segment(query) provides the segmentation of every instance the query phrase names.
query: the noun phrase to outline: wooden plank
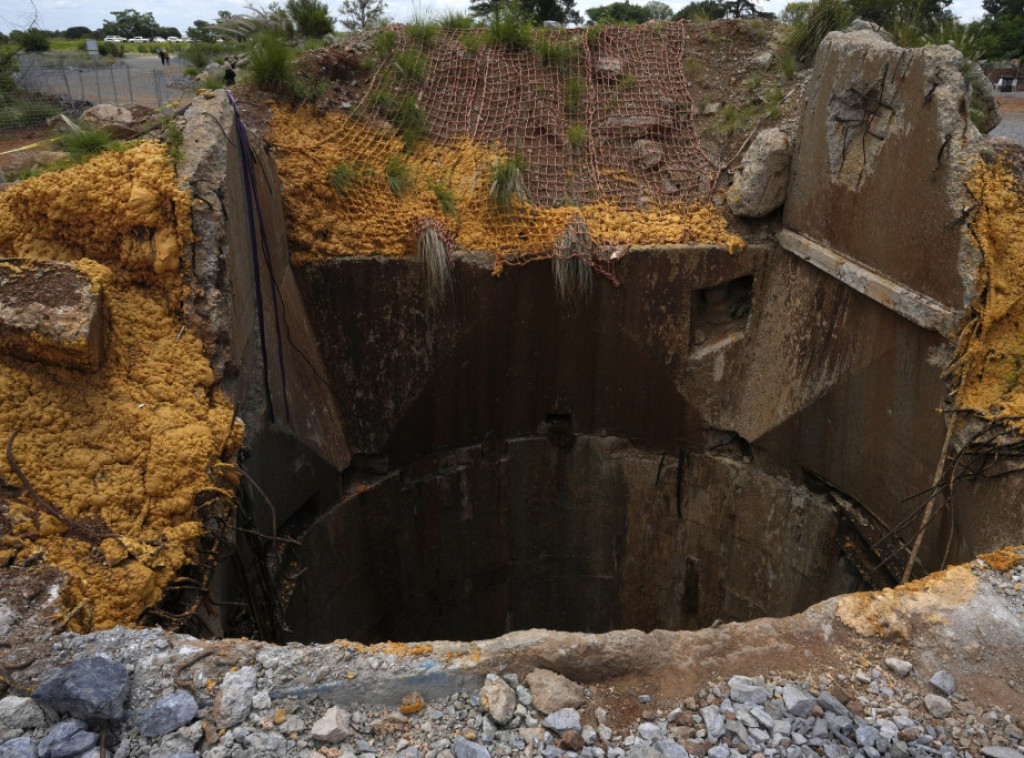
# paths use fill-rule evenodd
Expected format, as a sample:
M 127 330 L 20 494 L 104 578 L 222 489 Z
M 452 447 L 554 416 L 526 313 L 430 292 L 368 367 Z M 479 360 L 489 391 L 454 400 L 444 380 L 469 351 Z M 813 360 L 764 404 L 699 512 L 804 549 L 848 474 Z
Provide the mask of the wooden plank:
M 789 229 L 782 229 L 778 235 L 778 241 L 783 248 L 850 287 L 919 326 L 946 336 L 952 335 L 959 321 L 958 315 L 936 300 L 877 273 L 833 250 Z

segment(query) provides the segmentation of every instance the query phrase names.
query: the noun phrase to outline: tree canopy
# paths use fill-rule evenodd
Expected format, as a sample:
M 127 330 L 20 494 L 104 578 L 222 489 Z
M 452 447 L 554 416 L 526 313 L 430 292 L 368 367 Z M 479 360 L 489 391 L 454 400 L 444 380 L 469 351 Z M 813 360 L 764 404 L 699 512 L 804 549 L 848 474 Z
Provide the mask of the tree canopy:
M 582 17 L 575 7 L 575 0 L 521 0 L 515 4 L 527 19 L 536 23 L 547 21 L 554 21 L 561 24 L 582 22 Z M 469 13 L 478 18 L 484 18 L 494 15 L 501 7 L 511 4 L 506 0 L 478 0 L 469 5 Z
M 287 0 L 285 7 L 299 34 L 304 37 L 320 37 L 332 33 L 334 20 L 329 14 L 327 4 L 318 0 Z
M 104 35 L 115 35 L 128 38 L 135 37 L 144 37 L 151 38 L 158 35 L 159 26 L 151 12 L 140 13 L 132 8 L 120 11 L 112 11 L 110 14 L 114 19 L 105 21 L 100 30 Z
M 389 20 L 385 10 L 386 6 L 383 0 L 342 0 L 339 10 L 340 14 L 339 21 L 348 31 L 357 31 L 382 25 Z

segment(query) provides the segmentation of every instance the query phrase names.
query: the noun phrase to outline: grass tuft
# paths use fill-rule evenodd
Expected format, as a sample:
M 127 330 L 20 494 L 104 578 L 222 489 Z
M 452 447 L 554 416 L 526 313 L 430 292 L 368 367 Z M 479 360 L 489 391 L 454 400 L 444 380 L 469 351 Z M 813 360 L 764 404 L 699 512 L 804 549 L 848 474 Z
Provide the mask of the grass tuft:
M 433 307 L 440 308 L 447 300 L 453 288 L 452 262 L 447 247 L 437 224 L 431 221 L 423 225 L 417 235 L 417 249 L 422 262 L 425 287 L 428 299 Z
M 509 211 L 519 202 L 526 202 L 527 194 L 524 175 L 526 169 L 525 162 L 519 155 L 498 161 L 492 168 L 489 196 L 492 203 L 501 211 Z
M 385 165 L 385 178 L 388 186 L 393 195 L 400 197 L 407 194 L 414 188 L 414 177 L 410 165 L 400 155 L 390 155 Z
M 552 263 L 552 271 L 555 288 L 560 302 L 564 305 L 577 309 L 589 299 L 593 286 L 592 252 L 593 244 L 586 222 L 578 215 L 571 219 L 554 245 Z

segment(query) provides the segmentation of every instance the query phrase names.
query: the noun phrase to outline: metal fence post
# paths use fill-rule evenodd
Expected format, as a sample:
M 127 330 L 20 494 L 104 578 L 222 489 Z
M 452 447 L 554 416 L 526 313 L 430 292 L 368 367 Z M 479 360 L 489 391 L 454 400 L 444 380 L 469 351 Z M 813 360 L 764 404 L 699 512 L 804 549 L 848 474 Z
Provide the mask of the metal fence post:
M 134 103 L 134 97 L 132 88 L 131 75 L 131 68 L 128 66 L 126 66 L 125 71 L 126 71 L 128 91 L 129 93 L 129 101 Z
M 81 94 L 81 98 L 84 102 L 86 100 L 84 86 L 83 70 L 79 69 L 78 73 L 79 75 L 79 79 Z
M 112 87 L 114 94 L 114 101 L 115 103 L 119 101 L 114 72 L 114 67 L 110 67 L 109 69 Z
M 155 70 L 153 71 L 154 81 L 154 86 L 157 103 L 158 108 L 163 106 L 163 101 L 161 88 L 162 80 L 162 72 Z
M 73 96 L 69 82 L 66 69 L 62 69 L 62 75 L 64 83 L 65 88 L 69 101 L 73 101 Z
M 102 93 L 99 74 L 98 69 L 94 69 L 97 89 L 97 97 L 96 102 L 101 104 L 102 100 Z

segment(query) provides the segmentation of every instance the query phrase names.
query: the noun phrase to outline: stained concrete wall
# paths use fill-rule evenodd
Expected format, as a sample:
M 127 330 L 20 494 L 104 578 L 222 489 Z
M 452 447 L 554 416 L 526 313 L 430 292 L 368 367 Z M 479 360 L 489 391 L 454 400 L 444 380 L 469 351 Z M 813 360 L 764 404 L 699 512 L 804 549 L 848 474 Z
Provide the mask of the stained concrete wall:
M 298 558 L 305 568 L 289 610 L 289 626 L 300 640 L 328 640 L 344 635 L 358 640 L 486 638 L 514 629 L 535 628 L 600 631 L 618 628 L 699 628 L 715 622 L 793 613 L 821 599 L 857 586 L 835 542 L 836 518 L 829 500 L 739 459 L 710 454 L 673 455 L 643 450 L 620 438 L 580 435 L 566 448 L 545 435 L 471 446 L 425 457 L 366 486 L 355 487 L 307 530 Z
M 960 232 L 965 206 L 962 193 L 965 164 L 980 136 L 969 118 L 970 89 L 961 69 L 962 56 L 950 46 L 901 49 L 869 31 L 830 33 L 819 50 L 804 112 L 784 213 L 784 225 L 960 312 L 974 294 L 978 259 Z

